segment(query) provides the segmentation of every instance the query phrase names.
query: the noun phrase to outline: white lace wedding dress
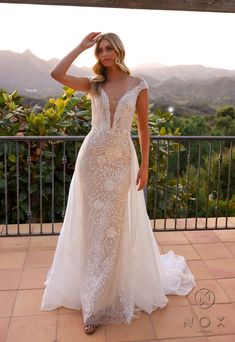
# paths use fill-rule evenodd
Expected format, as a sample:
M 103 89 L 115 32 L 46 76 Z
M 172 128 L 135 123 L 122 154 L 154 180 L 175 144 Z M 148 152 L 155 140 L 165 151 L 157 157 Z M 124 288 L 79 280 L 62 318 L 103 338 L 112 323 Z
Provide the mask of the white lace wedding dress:
M 130 323 L 133 319 L 138 318 L 143 310 L 149 314 L 154 310 L 166 306 L 168 302 L 167 294 L 187 295 L 195 285 L 194 277 L 187 265 L 183 256 L 176 255 L 172 250 L 161 256 L 154 236 L 146 208 L 143 190 L 138 191 L 135 183 L 139 165 L 135 148 L 130 133 L 137 97 L 140 91 L 149 87 L 144 79 L 136 78 L 136 84 L 120 98 L 114 111 L 106 93 L 103 88 L 100 95 L 91 94 L 92 110 L 92 128 L 84 140 L 77 157 L 74 174 L 71 181 L 65 217 L 56 248 L 52 265 L 48 272 L 41 306 L 41 310 L 52 310 L 61 306 L 74 309 L 82 309 L 84 323 L 92 324 Z

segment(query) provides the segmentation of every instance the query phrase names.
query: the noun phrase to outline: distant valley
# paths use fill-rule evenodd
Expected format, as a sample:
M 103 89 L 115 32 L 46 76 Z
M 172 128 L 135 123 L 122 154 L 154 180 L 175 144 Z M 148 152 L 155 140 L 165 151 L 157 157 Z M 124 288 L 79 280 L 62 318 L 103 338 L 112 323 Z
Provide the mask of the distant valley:
M 201 65 L 189 65 L 167 66 L 158 63 L 154 64 L 144 64 L 134 68 L 130 68 L 133 75 L 139 76 L 145 78 L 149 85 L 149 91 L 150 101 L 155 107 L 159 106 L 165 108 L 169 106 L 173 106 L 179 115 L 214 114 L 217 108 L 227 105 L 235 106 L 235 70 L 230 70 L 206 67 Z M 43 101 L 51 97 L 59 96 L 63 92 L 62 85 L 51 78 L 50 73 L 51 68 L 55 65 L 58 60 L 54 58 L 48 61 L 41 59 L 34 55 L 31 51 L 27 50 L 23 53 L 18 53 L 7 50 L 5 51 L 0 51 L 0 87 L 10 92 L 17 89 L 20 94 L 34 102 Z M 92 70 L 87 67 L 78 68 L 73 64 L 70 69 L 70 74 L 84 76 L 92 75 Z

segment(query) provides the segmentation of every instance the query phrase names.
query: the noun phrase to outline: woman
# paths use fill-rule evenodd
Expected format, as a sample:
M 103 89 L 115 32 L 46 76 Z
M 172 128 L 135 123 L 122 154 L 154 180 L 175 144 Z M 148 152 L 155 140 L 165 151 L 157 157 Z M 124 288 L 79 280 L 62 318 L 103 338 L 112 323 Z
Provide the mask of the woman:
M 79 151 L 70 187 L 65 217 L 58 241 L 52 266 L 48 272 L 41 310 L 52 310 L 60 306 L 76 309 L 82 309 L 85 333 L 93 333 L 99 324 L 122 323 L 129 323 L 140 315 L 141 309 L 150 314 L 154 310 L 166 306 L 168 301 L 166 294 L 187 295 L 195 285 L 195 280 L 183 257 L 175 255 L 173 251 L 160 255 L 147 212 L 142 188 L 147 184 L 148 176 L 149 143 L 148 120 L 148 85 L 144 79 L 132 76 L 124 61 L 125 51 L 120 38 L 113 33 L 92 32 L 83 39 L 81 43 L 57 64 L 51 72 L 52 77 L 66 86 L 89 93 L 92 105 L 92 128 L 86 137 Z M 74 60 L 85 50 L 94 45 L 97 62 L 93 68 L 95 77 L 80 77 L 68 75 L 67 71 Z M 138 117 L 138 130 L 141 149 L 141 164 L 139 165 L 135 149 L 130 134 L 132 120 L 136 110 Z

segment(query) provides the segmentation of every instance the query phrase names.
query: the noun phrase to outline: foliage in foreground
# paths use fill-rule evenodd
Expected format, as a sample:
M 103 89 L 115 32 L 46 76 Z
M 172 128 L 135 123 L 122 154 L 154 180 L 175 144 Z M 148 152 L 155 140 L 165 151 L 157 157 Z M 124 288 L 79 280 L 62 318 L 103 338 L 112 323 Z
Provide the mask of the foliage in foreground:
M 91 104 L 86 95 L 79 98 L 72 89 L 64 87 L 64 92 L 61 97 L 55 99 L 51 98 L 43 108 L 36 105 L 32 108 L 22 105 L 22 97 L 15 91 L 11 95 L 0 89 L 0 135 L 11 136 L 19 135 L 28 136 L 48 136 L 48 140 L 44 141 L 18 142 L 0 143 L 0 203 L 2 209 L 7 202 L 8 223 L 25 222 L 29 221 L 38 222 L 62 221 L 64 215 L 69 187 L 74 168 L 76 157 L 82 142 L 72 142 L 50 141 L 49 136 L 56 136 L 84 136 L 91 130 Z M 192 158 L 191 175 L 188 179 L 187 147 L 185 143 L 172 140 L 152 140 L 150 146 L 148 196 L 147 208 L 150 217 L 176 217 L 195 216 L 195 206 L 198 206 L 198 216 L 202 217 L 205 213 L 205 205 L 208 205 L 208 214 L 214 216 L 216 212 L 222 217 L 229 208 L 229 217 L 235 214 L 233 191 L 234 187 L 234 177 L 231 182 L 231 190 L 227 201 L 226 192 L 229 158 L 225 159 L 221 176 L 221 191 L 217 202 L 218 189 L 216 181 L 216 172 L 218 164 L 212 163 L 212 176 L 209 189 L 206 181 L 207 159 L 206 161 L 207 151 L 202 155 L 203 165 L 202 173 L 204 182 L 201 182 L 199 192 L 196 184 L 197 160 Z M 162 136 L 181 136 L 180 127 L 173 128 L 172 123 L 174 114 L 157 109 L 154 113 L 150 104 L 149 109 L 149 129 L 151 135 Z M 135 113 L 131 134 L 138 135 L 137 116 Z M 186 156 L 180 161 L 179 176 L 177 180 L 177 161 L 180 156 Z M 134 141 L 139 160 L 141 159 L 139 142 Z M 0 222 L 5 223 L 5 213 L 3 209 L 0 214 Z M 53 201 L 55 210 L 53 214 L 52 207 Z M 19 205 L 17 208 L 17 196 L 19 200 Z M 219 155 L 216 151 L 214 159 Z M 235 157 L 233 152 L 233 163 Z

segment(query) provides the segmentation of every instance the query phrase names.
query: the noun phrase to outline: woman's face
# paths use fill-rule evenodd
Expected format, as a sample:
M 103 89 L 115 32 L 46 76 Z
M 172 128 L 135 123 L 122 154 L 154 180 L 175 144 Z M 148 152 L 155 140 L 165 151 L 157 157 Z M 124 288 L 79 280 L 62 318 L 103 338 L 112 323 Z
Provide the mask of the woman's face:
M 114 64 L 115 64 L 115 61 L 117 54 L 116 52 L 109 41 L 105 39 L 102 39 L 99 43 L 97 48 L 96 53 L 99 59 L 103 66 L 108 67 L 109 67 Z

